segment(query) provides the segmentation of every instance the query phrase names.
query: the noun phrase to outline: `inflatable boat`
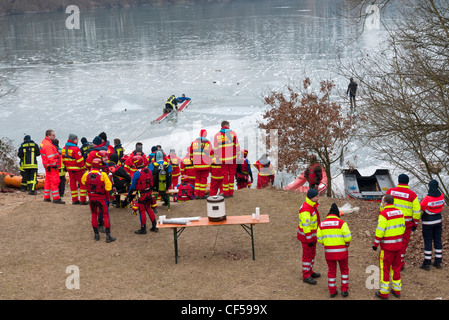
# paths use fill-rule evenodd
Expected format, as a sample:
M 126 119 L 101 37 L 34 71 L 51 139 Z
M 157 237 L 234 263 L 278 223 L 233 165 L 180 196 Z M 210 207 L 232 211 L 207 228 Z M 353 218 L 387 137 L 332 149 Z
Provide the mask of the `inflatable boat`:
M 6 187 L 21 188 L 22 176 L 4 172 L 0 172 L 0 175 L 4 175 L 4 183 Z M 36 189 L 42 189 L 44 188 L 44 184 L 45 176 L 42 174 L 38 174 L 37 177 L 37 182 Z
M 309 189 L 308 185 L 307 180 L 304 175 L 303 171 L 294 181 L 285 187 L 284 186 L 284 190 L 288 190 L 302 193 L 306 193 Z M 320 195 L 322 195 L 326 193 L 327 189 L 327 184 L 328 182 L 326 173 L 323 168 L 322 173 L 322 179 L 318 187 L 318 191 Z

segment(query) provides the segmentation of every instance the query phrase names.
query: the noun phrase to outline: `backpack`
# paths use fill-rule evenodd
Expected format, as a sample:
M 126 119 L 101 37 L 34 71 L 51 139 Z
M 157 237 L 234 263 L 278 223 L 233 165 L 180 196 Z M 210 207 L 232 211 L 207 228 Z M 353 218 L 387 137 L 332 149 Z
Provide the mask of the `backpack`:
M 162 165 L 156 162 L 152 165 L 154 166 L 153 175 L 154 187 L 156 191 L 160 192 L 164 192 L 168 190 L 171 184 L 171 176 L 168 172 L 168 166 L 166 162 L 165 161 Z
M 86 181 L 86 185 L 88 193 L 90 194 L 105 195 L 106 191 L 104 181 L 101 180 L 101 173 L 96 173 L 90 172 L 92 173 L 89 173 Z
M 316 184 L 318 179 L 317 175 L 315 170 L 320 166 L 317 164 L 314 165 L 308 169 L 309 173 L 308 176 L 308 180 L 309 184 Z
M 185 182 L 184 181 L 178 189 L 179 190 L 178 193 L 177 198 L 178 196 L 178 200 L 182 201 L 186 201 L 194 199 L 193 198 L 193 192 L 192 187 L 187 183 Z
M 151 191 L 151 189 L 153 186 L 153 177 L 150 170 L 146 167 L 147 168 L 141 169 L 139 170 L 141 175 L 137 182 L 136 189 L 136 190 L 141 191 Z

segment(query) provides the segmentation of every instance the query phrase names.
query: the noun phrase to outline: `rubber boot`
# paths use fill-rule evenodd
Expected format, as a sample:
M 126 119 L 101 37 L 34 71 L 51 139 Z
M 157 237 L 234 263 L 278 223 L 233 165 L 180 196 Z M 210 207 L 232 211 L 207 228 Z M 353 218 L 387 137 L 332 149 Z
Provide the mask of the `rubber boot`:
M 140 227 L 142 228 L 136 231 L 135 230 L 135 234 L 145 234 L 147 233 L 146 229 L 146 225 L 144 225 Z
M 99 232 L 104 233 L 105 233 L 104 220 L 98 220 L 98 228 Z
M 108 243 L 112 242 L 116 240 L 116 238 L 111 236 L 110 233 L 110 228 L 107 227 L 106 230 L 106 243 Z
M 152 228 L 149 230 L 153 232 L 158 232 L 157 223 L 156 219 L 152 221 Z
M 98 230 L 98 228 L 97 227 L 93 227 L 94 233 L 94 239 L 95 241 L 99 241 L 100 240 L 100 236 Z
M 53 203 L 60 204 L 65 204 L 65 201 L 64 201 L 60 198 L 56 200 L 53 200 Z

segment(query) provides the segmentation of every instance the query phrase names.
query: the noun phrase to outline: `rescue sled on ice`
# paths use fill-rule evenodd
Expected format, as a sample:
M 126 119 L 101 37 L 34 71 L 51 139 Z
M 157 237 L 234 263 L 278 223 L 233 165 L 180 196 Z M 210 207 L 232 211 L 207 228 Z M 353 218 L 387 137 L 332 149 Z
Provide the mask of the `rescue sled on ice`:
M 302 193 L 306 193 L 309 189 L 308 185 L 307 180 L 304 175 L 303 171 L 294 181 L 285 187 L 284 186 L 284 190 L 289 190 Z M 323 168 L 322 173 L 322 178 L 320 183 L 318 187 L 318 191 L 321 196 L 325 193 L 326 193 L 328 180 L 327 177 L 326 173 Z
M 372 201 L 380 201 L 389 189 L 396 186 L 392 179 L 388 169 L 377 169 L 372 176 L 363 176 L 356 170 L 344 169 L 342 172 L 343 176 L 345 192 L 348 198 L 358 199 Z
M 174 111 L 164 113 L 161 115 L 156 119 L 151 122 L 154 123 L 159 123 L 168 117 L 171 113 L 176 112 L 181 112 L 191 103 L 191 99 L 187 100 L 185 100 L 178 108 L 178 110 L 172 110 Z

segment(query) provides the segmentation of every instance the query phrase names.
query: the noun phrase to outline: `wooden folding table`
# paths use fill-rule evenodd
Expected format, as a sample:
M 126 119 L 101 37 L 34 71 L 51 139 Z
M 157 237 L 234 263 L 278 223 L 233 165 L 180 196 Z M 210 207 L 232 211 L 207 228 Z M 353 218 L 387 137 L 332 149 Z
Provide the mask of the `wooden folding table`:
M 232 225 L 241 225 L 243 228 L 251 238 L 252 250 L 252 257 L 255 261 L 254 240 L 253 225 L 263 223 L 269 223 L 269 215 L 260 215 L 259 220 L 252 218 L 252 215 L 246 215 L 244 216 L 227 216 L 227 219 L 222 221 L 216 222 L 209 221 L 209 217 L 202 217 L 197 221 L 192 221 L 188 224 L 167 224 L 165 223 L 161 225 L 158 221 L 157 228 L 169 228 L 173 229 L 174 240 L 175 260 L 176 264 L 178 260 L 178 239 L 182 233 L 186 228 L 193 227 L 215 226 Z

